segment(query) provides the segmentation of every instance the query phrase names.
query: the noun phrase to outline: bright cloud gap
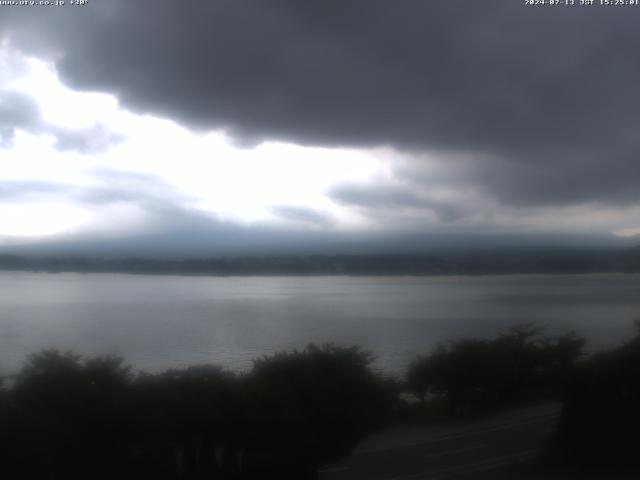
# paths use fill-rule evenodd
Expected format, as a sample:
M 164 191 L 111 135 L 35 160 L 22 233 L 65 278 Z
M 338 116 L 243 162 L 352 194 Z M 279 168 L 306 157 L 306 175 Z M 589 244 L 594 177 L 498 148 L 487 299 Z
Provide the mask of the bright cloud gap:
M 2 79 L 2 93 L 20 93 L 31 102 L 37 116 L 30 125 L 21 125 L 11 131 L 11 142 L 0 150 L 0 160 L 7 165 L 0 174 L 0 184 L 6 186 L 22 184 L 23 191 L 1 198 L 4 216 L 1 235 L 7 238 L 116 230 L 125 235 L 167 222 L 164 228 L 182 227 L 196 216 L 203 225 L 208 221 L 280 227 L 286 229 L 351 229 L 366 225 L 366 220 L 333 201 L 325 193 L 335 184 L 370 180 L 386 169 L 384 161 L 371 153 L 347 149 L 312 148 L 277 142 L 266 142 L 251 148 L 237 148 L 223 132 L 194 133 L 169 120 L 130 113 L 119 106 L 115 97 L 100 93 L 75 92 L 61 84 L 53 65 L 33 58 L 24 58 L 5 49 L 2 54 L 2 64 L 12 64 L 19 75 Z M 66 130 L 67 135 L 96 135 L 97 131 L 118 139 L 93 152 L 71 148 L 61 148 L 59 139 L 53 133 L 57 128 Z M 50 188 L 30 190 L 37 181 Z M 25 207 L 24 199 L 17 201 L 17 196 L 29 198 L 29 208 Z M 102 202 L 94 201 L 102 195 Z

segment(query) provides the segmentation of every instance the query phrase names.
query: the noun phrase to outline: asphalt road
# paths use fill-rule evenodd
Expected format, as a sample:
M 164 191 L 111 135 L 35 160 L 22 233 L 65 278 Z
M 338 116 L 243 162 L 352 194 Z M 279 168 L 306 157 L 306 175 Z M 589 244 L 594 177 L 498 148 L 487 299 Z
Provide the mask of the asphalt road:
M 530 462 L 536 457 L 555 428 L 558 416 L 557 407 L 541 411 L 536 410 L 487 423 L 471 424 L 466 428 L 455 428 L 447 432 L 442 430 L 431 435 L 426 434 L 420 439 L 414 439 L 411 444 L 373 447 L 357 453 L 342 463 L 325 467 L 320 472 L 320 480 L 413 480 L 462 479 L 518 478 L 525 476 L 516 473 L 527 469 Z

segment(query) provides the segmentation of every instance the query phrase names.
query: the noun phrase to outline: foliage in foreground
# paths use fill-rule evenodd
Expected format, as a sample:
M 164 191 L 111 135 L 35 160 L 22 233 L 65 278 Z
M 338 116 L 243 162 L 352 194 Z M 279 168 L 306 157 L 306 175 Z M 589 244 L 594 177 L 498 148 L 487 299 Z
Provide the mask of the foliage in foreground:
M 281 353 L 257 359 L 250 373 L 240 376 L 208 364 L 154 374 L 134 374 L 121 358 L 101 357 L 84 360 L 73 354 L 47 350 L 31 356 L 20 372 L 0 387 L 0 461 L 3 477 L 21 479 L 151 479 L 155 480 L 230 479 L 245 480 L 271 478 L 304 480 L 317 478 L 317 468 L 349 454 L 360 439 L 383 425 L 396 404 L 398 392 L 393 384 L 371 371 L 372 355 L 359 349 L 309 345 L 305 350 Z M 551 337 L 540 336 L 541 329 L 522 325 L 492 339 L 466 339 L 439 346 L 429 355 L 420 357 L 409 367 L 407 384 L 418 396 L 444 399 L 454 415 L 502 406 L 516 401 L 565 394 L 565 404 L 551 457 L 571 465 L 629 468 L 637 464 L 635 435 L 640 429 L 640 334 L 622 346 L 578 362 L 584 341 L 574 334 Z
M 493 339 L 463 339 L 439 345 L 431 354 L 417 358 L 409 367 L 407 378 L 407 386 L 423 400 L 428 396 L 444 397 L 449 405 L 450 413 L 454 415 L 483 408 L 499 406 L 512 402 L 544 395 L 557 394 L 562 391 L 565 381 L 581 352 L 584 341 L 574 333 L 553 337 L 540 337 L 541 328 L 529 325 L 515 327 Z
M 134 375 L 120 358 L 104 357 L 84 360 L 74 354 L 46 351 L 32 355 L 11 386 L 0 394 L 0 463 L 6 478 L 27 479 L 199 479 L 204 478 L 237 479 L 267 478 L 296 479 L 315 478 L 317 467 L 349 453 L 358 440 L 381 425 L 390 409 L 395 395 L 388 383 L 370 371 L 372 357 L 358 348 L 318 347 L 311 345 L 304 350 L 278 354 L 257 360 L 251 373 L 240 377 L 214 366 L 198 366 L 156 374 Z
M 615 468 L 623 469 L 640 468 L 637 437 L 640 430 L 640 322 L 637 335 L 632 339 L 619 347 L 595 355 L 580 365 L 568 384 L 566 397 L 557 435 L 551 451 L 556 460 L 564 464 L 575 464 L 591 468 L 600 467 L 609 471 Z

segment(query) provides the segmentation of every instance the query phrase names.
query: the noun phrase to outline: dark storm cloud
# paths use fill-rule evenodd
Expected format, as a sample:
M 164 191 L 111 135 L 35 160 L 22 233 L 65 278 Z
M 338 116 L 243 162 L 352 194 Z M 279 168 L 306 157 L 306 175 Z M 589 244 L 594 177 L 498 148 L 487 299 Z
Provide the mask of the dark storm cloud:
M 315 225 L 318 226 L 329 226 L 333 224 L 332 218 L 328 215 L 315 209 L 305 207 L 293 206 L 276 206 L 271 208 L 272 213 L 283 219 L 293 221 L 298 223 Z
M 129 108 L 168 116 L 193 127 L 225 129 L 244 143 L 276 138 L 317 145 L 391 145 L 420 155 L 423 150 L 465 154 L 472 159 L 456 182 L 484 191 L 499 200 L 522 205 L 563 205 L 590 202 L 634 204 L 640 201 L 638 158 L 640 154 L 640 55 L 640 9 L 589 7 L 526 7 L 521 0 L 447 1 L 331 0 L 304 2 L 297 0 L 217 0 L 177 2 L 173 0 L 114 0 L 95 2 L 85 9 L 57 9 L 48 16 L 13 8 L 11 23 L 17 46 L 60 54 L 58 66 L 65 81 L 74 87 L 112 92 Z

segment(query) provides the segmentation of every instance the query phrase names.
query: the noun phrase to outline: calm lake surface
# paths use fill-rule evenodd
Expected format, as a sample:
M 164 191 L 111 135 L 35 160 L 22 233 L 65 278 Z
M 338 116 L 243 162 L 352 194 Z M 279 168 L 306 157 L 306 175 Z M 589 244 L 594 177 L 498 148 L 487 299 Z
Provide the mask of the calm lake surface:
M 304 347 L 308 342 L 333 342 L 340 345 L 359 344 L 377 354 L 376 368 L 398 374 L 416 354 L 428 352 L 437 342 L 467 336 L 490 336 L 517 323 L 532 322 L 547 326 L 550 335 L 574 329 L 588 338 L 590 350 L 618 343 L 634 332 L 633 320 L 640 317 L 640 275 L 615 274 L 589 275 L 534 275 L 463 277 L 225 277 L 140 276 L 120 274 L 49 274 L 2 272 L 0 276 L 0 372 L 11 372 L 18 368 L 28 354 L 43 348 L 71 349 L 83 355 L 116 354 L 124 356 L 133 367 L 153 371 L 199 363 L 218 363 L 236 371 L 250 367 L 252 359 L 278 350 Z

